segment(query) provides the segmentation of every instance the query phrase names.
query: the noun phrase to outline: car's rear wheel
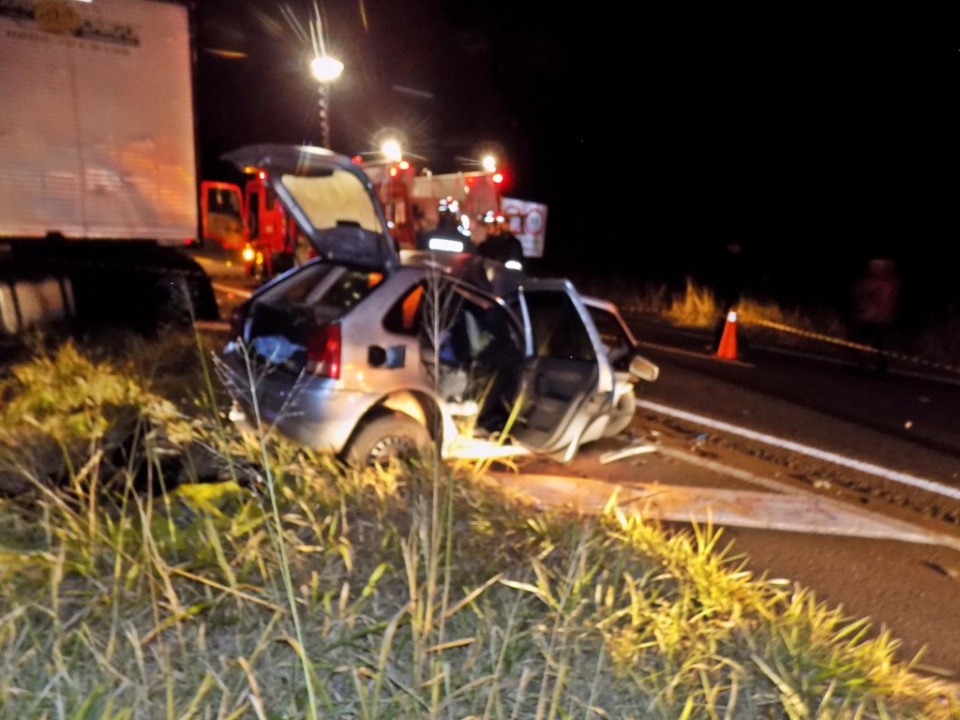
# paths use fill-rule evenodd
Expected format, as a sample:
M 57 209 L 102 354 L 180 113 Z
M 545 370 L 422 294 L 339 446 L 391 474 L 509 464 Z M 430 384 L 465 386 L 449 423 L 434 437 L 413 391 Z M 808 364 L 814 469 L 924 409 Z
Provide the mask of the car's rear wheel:
M 400 412 L 376 418 L 364 424 L 350 444 L 345 456 L 347 462 L 363 466 L 388 465 L 392 460 L 405 461 L 417 460 L 427 455 L 433 442 L 426 428 L 414 419 Z

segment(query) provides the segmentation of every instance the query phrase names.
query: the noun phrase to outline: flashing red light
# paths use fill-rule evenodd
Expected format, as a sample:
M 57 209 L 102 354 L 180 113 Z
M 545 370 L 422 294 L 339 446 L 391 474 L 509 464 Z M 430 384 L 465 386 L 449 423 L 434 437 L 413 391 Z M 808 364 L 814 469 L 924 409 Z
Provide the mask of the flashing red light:
M 261 180 L 265 180 L 266 176 L 266 175 L 265 171 L 260 171 L 258 174 L 259 179 Z
M 405 170 L 409 169 L 410 166 L 408 161 L 401 161 L 399 164 L 400 169 Z
M 352 157 L 352 162 L 356 164 L 362 164 L 362 158 L 360 155 L 356 155 Z
M 505 178 L 504 177 L 503 173 L 499 172 L 494 172 L 491 178 L 493 183 L 498 185 L 503 184 Z
M 398 168 L 395 166 L 391 166 L 390 169 L 389 173 L 391 177 L 396 177 L 398 174 Z

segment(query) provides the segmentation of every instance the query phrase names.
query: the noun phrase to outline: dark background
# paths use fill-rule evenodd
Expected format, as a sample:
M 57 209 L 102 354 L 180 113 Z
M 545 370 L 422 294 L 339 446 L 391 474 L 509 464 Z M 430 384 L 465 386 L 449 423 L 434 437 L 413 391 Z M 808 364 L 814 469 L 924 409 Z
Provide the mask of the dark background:
M 844 306 L 850 286 L 868 257 L 892 256 L 903 274 L 905 315 L 917 322 L 946 318 L 960 298 L 954 247 L 960 230 L 960 6 L 955 2 L 935 4 L 698 3 L 586 4 L 441 0 L 289 2 L 262 0 L 200 0 L 197 5 L 199 121 L 203 175 L 212 178 L 231 172 L 216 161 L 220 153 L 247 142 L 318 142 L 317 85 L 306 69 L 313 52 L 308 35 L 296 32 L 294 17 L 307 31 L 320 11 L 328 52 L 345 62 L 345 74 L 330 87 L 331 149 L 350 155 L 375 150 L 386 128 L 401 134 L 408 157 L 438 173 L 466 169 L 485 147 L 498 147 L 508 164 L 509 194 L 549 205 L 544 272 L 603 277 L 616 284 L 661 282 L 680 289 L 688 276 L 707 285 L 716 280 L 725 246 L 734 239 L 742 245 L 749 293 L 785 304 Z

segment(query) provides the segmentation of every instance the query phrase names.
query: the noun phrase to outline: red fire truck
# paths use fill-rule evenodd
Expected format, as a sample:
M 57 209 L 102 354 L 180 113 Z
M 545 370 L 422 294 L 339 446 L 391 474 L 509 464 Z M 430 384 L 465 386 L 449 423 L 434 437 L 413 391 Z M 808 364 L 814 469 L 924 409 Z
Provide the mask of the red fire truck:
M 206 180 L 201 183 L 200 207 L 203 239 L 207 246 L 225 251 L 229 258 L 242 264 L 247 275 L 265 277 L 275 273 L 274 258 L 284 251 L 284 230 L 288 223 L 281 207 L 269 189 L 257 177 L 247 181 L 244 187 L 232 183 Z
M 431 249 L 439 251 L 474 251 L 492 235 L 508 232 L 518 239 L 524 258 L 542 258 L 547 209 L 545 205 L 505 197 L 502 192 L 505 185 L 503 173 L 478 171 L 442 174 L 418 173 L 408 162 L 364 161 L 358 157 L 354 160 L 362 166 L 376 188 L 393 236 L 400 249 Z M 311 251 L 271 189 L 264 183 L 262 173 L 253 173 L 244 186 L 244 203 L 249 242 L 244 252 L 244 261 L 250 275 L 269 277 L 307 259 Z
M 357 158 L 376 187 L 398 247 L 456 251 L 477 249 L 491 235 L 508 232 L 519 240 L 525 257 L 542 258 L 546 223 L 547 206 L 504 196 L 504 192 L 508 187 L 503 173 L 479 171 L 434 174 L 427 171 L 417 173 L 413 166 L 404 161 L 362 161 Z
M 244 253 L 244 262 L 250 275 L 268 277 L 288 269 L 298 262 L 305 260 L 309 252 L 309 244 L 298 242 L 299 236 L 295 223 L 288 215 L 272 190 L 264 181 L 263 173 L 257 173 L 247 180 L 244 187 L 244 201 L 249 232 L 249 244 Z

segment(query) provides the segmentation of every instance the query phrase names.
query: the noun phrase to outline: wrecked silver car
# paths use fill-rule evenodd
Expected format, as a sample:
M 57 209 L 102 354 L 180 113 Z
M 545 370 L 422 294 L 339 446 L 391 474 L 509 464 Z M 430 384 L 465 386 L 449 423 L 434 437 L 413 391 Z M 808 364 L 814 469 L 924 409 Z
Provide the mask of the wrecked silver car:
M 581 296 L 568 280 L 531 278 L 480 255 L 397 251 L 372 186 L 362 169 L 348 158 L 313 147 L 264 145 L 244 147 L 226 156 L 239 167 L 259 169 L 313 246 L 317 257 L 260 287 L 231 317 L 231 339 L 221 351 L 221 375 L 235 402 L 234 419 L 277 431 L 303 445 L 335 454 L 344 461 L 371 464 L 435 449 L 441 458 L 495 454 L 537 453 L 569 461 L 582 444 L 619 433 L 629 424 L 635 410 L 634 385 L 657 378 L 658 368 L 640 355 L 628 329 L 615 348 L 605 344 L 591 313 L 617 311 L 613 305 Z

